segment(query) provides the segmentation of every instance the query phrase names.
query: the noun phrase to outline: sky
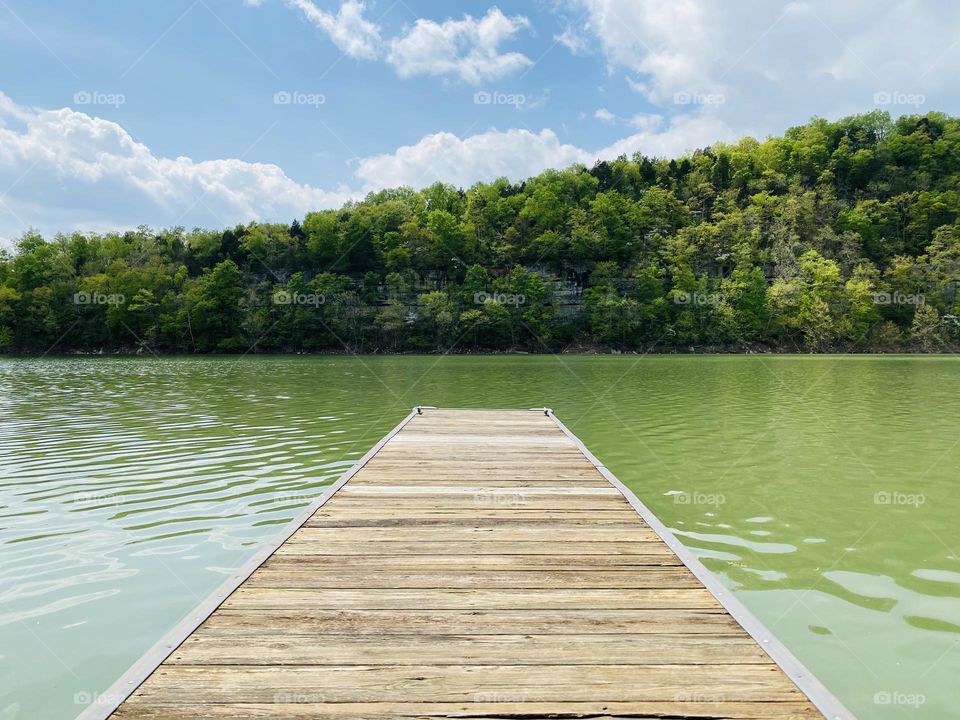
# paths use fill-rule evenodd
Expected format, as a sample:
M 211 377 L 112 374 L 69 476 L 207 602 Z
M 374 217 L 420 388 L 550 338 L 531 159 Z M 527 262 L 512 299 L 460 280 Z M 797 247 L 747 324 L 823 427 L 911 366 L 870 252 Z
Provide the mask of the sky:
M 123 230 L 142 225 L 222 228 L 252 221 L 290 221 L 312 210 L 331 208 L 380 188 L 446 182 L 462 187 L 504 176 L 518 181 L 542 171 L 636 152 L 671 157 L 720 141 L 776 135 L 817 115 L 834 119 L 879 108 L 897 115 L 934 110 L 960 114 L 960 2 L 929 0 L 810 0 L 806 2 L 723 0 L 555 0 L 442 2 L 423 0 L 103 0 L 0 0 L 0 246 L 8 247 L 29 228 L 50 236 L 57 232 Z

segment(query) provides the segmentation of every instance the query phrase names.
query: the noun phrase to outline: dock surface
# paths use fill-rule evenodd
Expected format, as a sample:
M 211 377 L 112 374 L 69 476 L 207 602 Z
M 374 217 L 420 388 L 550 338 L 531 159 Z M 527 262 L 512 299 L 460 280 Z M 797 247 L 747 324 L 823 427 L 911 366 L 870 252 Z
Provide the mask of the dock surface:
M 125 696 L 99 715 L 120 720 L 163 720 L 261 718 L 784 718 L 850 717 L 832 697 L 716 583 L 702 581 L 704 570 L 653 517 L 641 518 L 642 505 L 547 411 L 421 410 L 410 415 L 269 550 L 169 636 L 111 689 Z

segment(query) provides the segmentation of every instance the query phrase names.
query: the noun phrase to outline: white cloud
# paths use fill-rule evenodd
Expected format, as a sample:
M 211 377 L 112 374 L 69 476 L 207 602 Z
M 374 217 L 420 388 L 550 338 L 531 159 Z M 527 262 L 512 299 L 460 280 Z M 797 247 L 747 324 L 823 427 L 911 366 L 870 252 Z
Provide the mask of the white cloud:
M 142 223 L 223 226 L 254 220 L 290 220 L 313 208 L 337 206 L 356 195 L 344 188 L 329 192 L 293 181 L 277 165 L 225 159 L 198 162 L 186 157 L 168 158 L 155 156 L 147 146 L 136 142 L 119 124 L 68 109 L 44 110 L 20 106 L 0 92 L 0 187 L 11 188 L 0 197 L 0 237 L 16 237 L 32 225 L 44 231 L 133 227 Z
M 636 113 L 633 117 L 629 119 L 628 123 L 639 130 L 644 131 L 653 132 L 658 130 L 663 126 L 664 118 L 662 115 L 650 113 Z
M 594 117 L 599 120 L 606 123 L 613 123 L 617 121 L 617 116 L 605 108 L 599 108 L 594 112 Z
M 926 102 L 920 106 L 880 105 L 894 115 L 931 109 L 955 109 L 960 102 L 960 91 L 954 80 L 960 49 L 956 42 L 956 29 L 960 22 L 960 5 L 903 0 L 879 5 L 869 0 L 805 0 L 801 2 L 719 3 L 707 0 L 569 0 L 587 13 L 585 31 L 596 37 L 612 72 L 625 72 L 627 83 L 647 100 L 672 115 L 701 118 L 723 128 L 736 128 L 737 135 L 778 133 L 815 115 L 833 118 L 876 108 L 873 95 L 881 93 L 923 96 Z
M 420 75 L 454 76 L 472 84 L 498 78 L 531 65 L 532 61 L 523 54 L 516 52 L 501 53 L 499 46 L 522 30 L 530 27 L 529 19 L 522 16 L 507 17 L 494 6 L 480 20 L 466 14 L 462 20 L 448 19 L 441 23 L 421 18 L 402 35 L 391 41 L 387 59 L 401 77 Z
M 361 59 L 374 59 L 379 55 L 382 42 L 378 26 L 364 17 L 365 5 L 358 0 L 345 0 L 336 15 L 319 9 L 311 0 L 287 0 L 288 5 L 302 12 L 308 20 L 322 30 L 339 49 L 349 57 Z M 263 0 L 252 0 L 252 4 L 260 4 Z
M 688 88 L 698 85 L 710 69 L 702 66 L 699 60 L 714 49 L 716 35 L 710 27 L 706 9 L 696 0 L 673 0 L 669 4 L 655 0 L 585 0 L 589 13 L 589 28 L 598 36 L 609 62 L 651 77 L 654 83 L 652 95 L 654 100 L 665 94 L 671 97 L 676 88 Z
M 677 157 L 693 150 L 711 145 L 719 141 L 735 141 L 740 137 L 740 133 L 725 125 L 717 118 L 707 115 L 675 116 L 666 127 L 662 117 L 654 115 L 646 115 L 633 117 L 630 122 L 637 128 L 637 132 L 613 143 L 597 153 L 598 157 L 607 159 L 625 155 L 629 157 L 638 152 L 651 157 Z
M 585 36 L 571 27 L 567 27 L 563 32 L 554 36 L 554 41 L 564 46 L 574 55 L 585 55 L 589 49 L 589 41 Z
M 401 78 L 423 75 L 455 77 L 472 84 L 499 78 L 532 65 L 532 61 L 521 52 L 501 52 L 500 46 L 511 39 L 522 30 L 530 28 L 530 21 L 524 16 L 506 16 L 496 7 L 490 8 L 484 16 L 479 18 L 466 14 L 460 20 L 449 18 L 441 22 L 422 18 L 388 41 L 382 38 L 378 25 L 364 17 L 366 6 L 361 0 L 345 0 L 336 14 L 321 9 L 311 0 L 286 0 L 286 4 L 302 13 L 305 18 L 324 32 L 343 53 L 354 58 L 372 60 L 383 56 Z M 246 5 L 259 6 L 265 0 L 244 0 Z
M 360 163 L 356 173 L 368 189 L 384 186 L 408 185 L 419 187 L 439 180 L 466 187 L 479 180 L 491 180 L 501 176 L 519 179 L 535 174 L 547 167 L 560 167 L 579 162 L 590 162 L 588 153 L 571 145 L 563 144 L 552 130 L 546 129 L 539 133 L 514 129 L 502 132 L 493 130 L 462 139 L 452 133 L 444 132 L 428 135 L 413 145 L 401 147 L 394 152 L 363 159 Z
M 117 123 L 68 109 L 48 110 L 20 106 L 0 92 L 0 186 L 11 189 L 0 197 L 0 238 L 12 239 L 32 225 L 48 235 L 56 231 L 125 229 L 143 224 L 223 227 L 255 220 L 286 221 L 315 209 L 337 207 L 372 190 L 403 185 L 422 187 L 439 180 L 465 187 L 502 176 L 518 181 L 548 169 L 639 153 L 670 157 L 719 139 L 735 139 L 730 130 L 709 117 L 678 117 L 667 123 L 659 115 L 639 115 L 629 121 L 638 131 L 604 148 L 587 149 L 562 142 L 553 130 L 495 129 L 462 138 L 448 132 L 433 133 L 395 151 L 361 159 L 355 170 L 355 188 L 341 186 L 331 192 L 294 181 L 276 165 L 232 159 L 197 161 L 187 157 L 158 157 L 146 146 L 136 141 Z
M 355 173 L 367 190 L 403 185 L 420 187 L 439 180 L 466 188 L 478 181 L 489 181 L 504 175 L 515 181 L 537 174 L 547 168 L 562 168 L 578 162 L 590 166 L 599 159 L 612 159 L 622 154 L 630 156 L 637 152 L 652 156 L 674 157 L 719 140 L 735 140 L 736 134 L 711 118 L 679 117 L 664 127 L 659 116 L 634 117 L 638 131 L 606 147 L 590 150 L 561 142 L 554 131 L 545 129 L 537 133 L 526 130 L 489 131 L 464 138 L 445 132 L 428 135 L 415 144 L 399 148 L 395 152 L 362 159 Z
M 665 120 L 664 116 L 659 114 L 642 112 L 636 113 L 630 118 L 621 117 L 604 108 L 600 108 L 593 114 L 596 119 L 611 125 L 618 124 L 630 126 L 646 134 L 646 138 L 661 130 Z M 690 125 L 693 116 L 676 116 L 671 132 L 675 133 L 678 127 Z M 712 140 L 721 138 L 712 138 L 700 135 L 694 145 L 701 146 L 709 144 Z M 682 153 L 689 146 L 683 145 L 676 151 Z M 722 136 L 728 134 L 721 131 Z

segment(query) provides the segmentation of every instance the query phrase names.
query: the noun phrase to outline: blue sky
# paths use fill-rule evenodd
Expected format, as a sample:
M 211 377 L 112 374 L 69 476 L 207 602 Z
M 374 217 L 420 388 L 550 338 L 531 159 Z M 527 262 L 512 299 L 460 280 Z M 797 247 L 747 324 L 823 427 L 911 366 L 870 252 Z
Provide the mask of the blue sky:
M 220 227 L 253 220 L 290 220 L 313 208 L 333 207 L 379 187 L 407 184 L 419 187 L 440 180 L 464 186 L 504 174 L 516 180 L 549 168 L 637 152 L 673 156 L 718 140 L 775 134 L 816 114 L 835 118 L 880 107 L 894 114 L 940 110 L 956 114 L 960 94 L 954 81 L 960 58 L 960 8 L 948 2 L 757 2 L 705 0 L 562 0 L 446 3 L 412 0 L 177 0 L 130 3 L 0 0 L 0 240 L 8 244 L 30 226 L 43 232 L 123 229 L 141 224 Z

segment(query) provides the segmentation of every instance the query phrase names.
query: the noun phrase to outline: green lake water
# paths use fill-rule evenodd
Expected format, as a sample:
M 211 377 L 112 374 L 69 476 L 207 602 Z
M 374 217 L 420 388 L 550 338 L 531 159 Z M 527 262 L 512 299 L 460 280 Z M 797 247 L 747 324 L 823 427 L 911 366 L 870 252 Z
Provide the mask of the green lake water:
M 550 407 L 850 709 L 860 718 L 960 718 L 960 359 L 951 357 L 765 356 L 668 356 L 316 357 L 0 359 L 0 720 L 71 719 L 264 542 L 417 404 L 472 407 Z

